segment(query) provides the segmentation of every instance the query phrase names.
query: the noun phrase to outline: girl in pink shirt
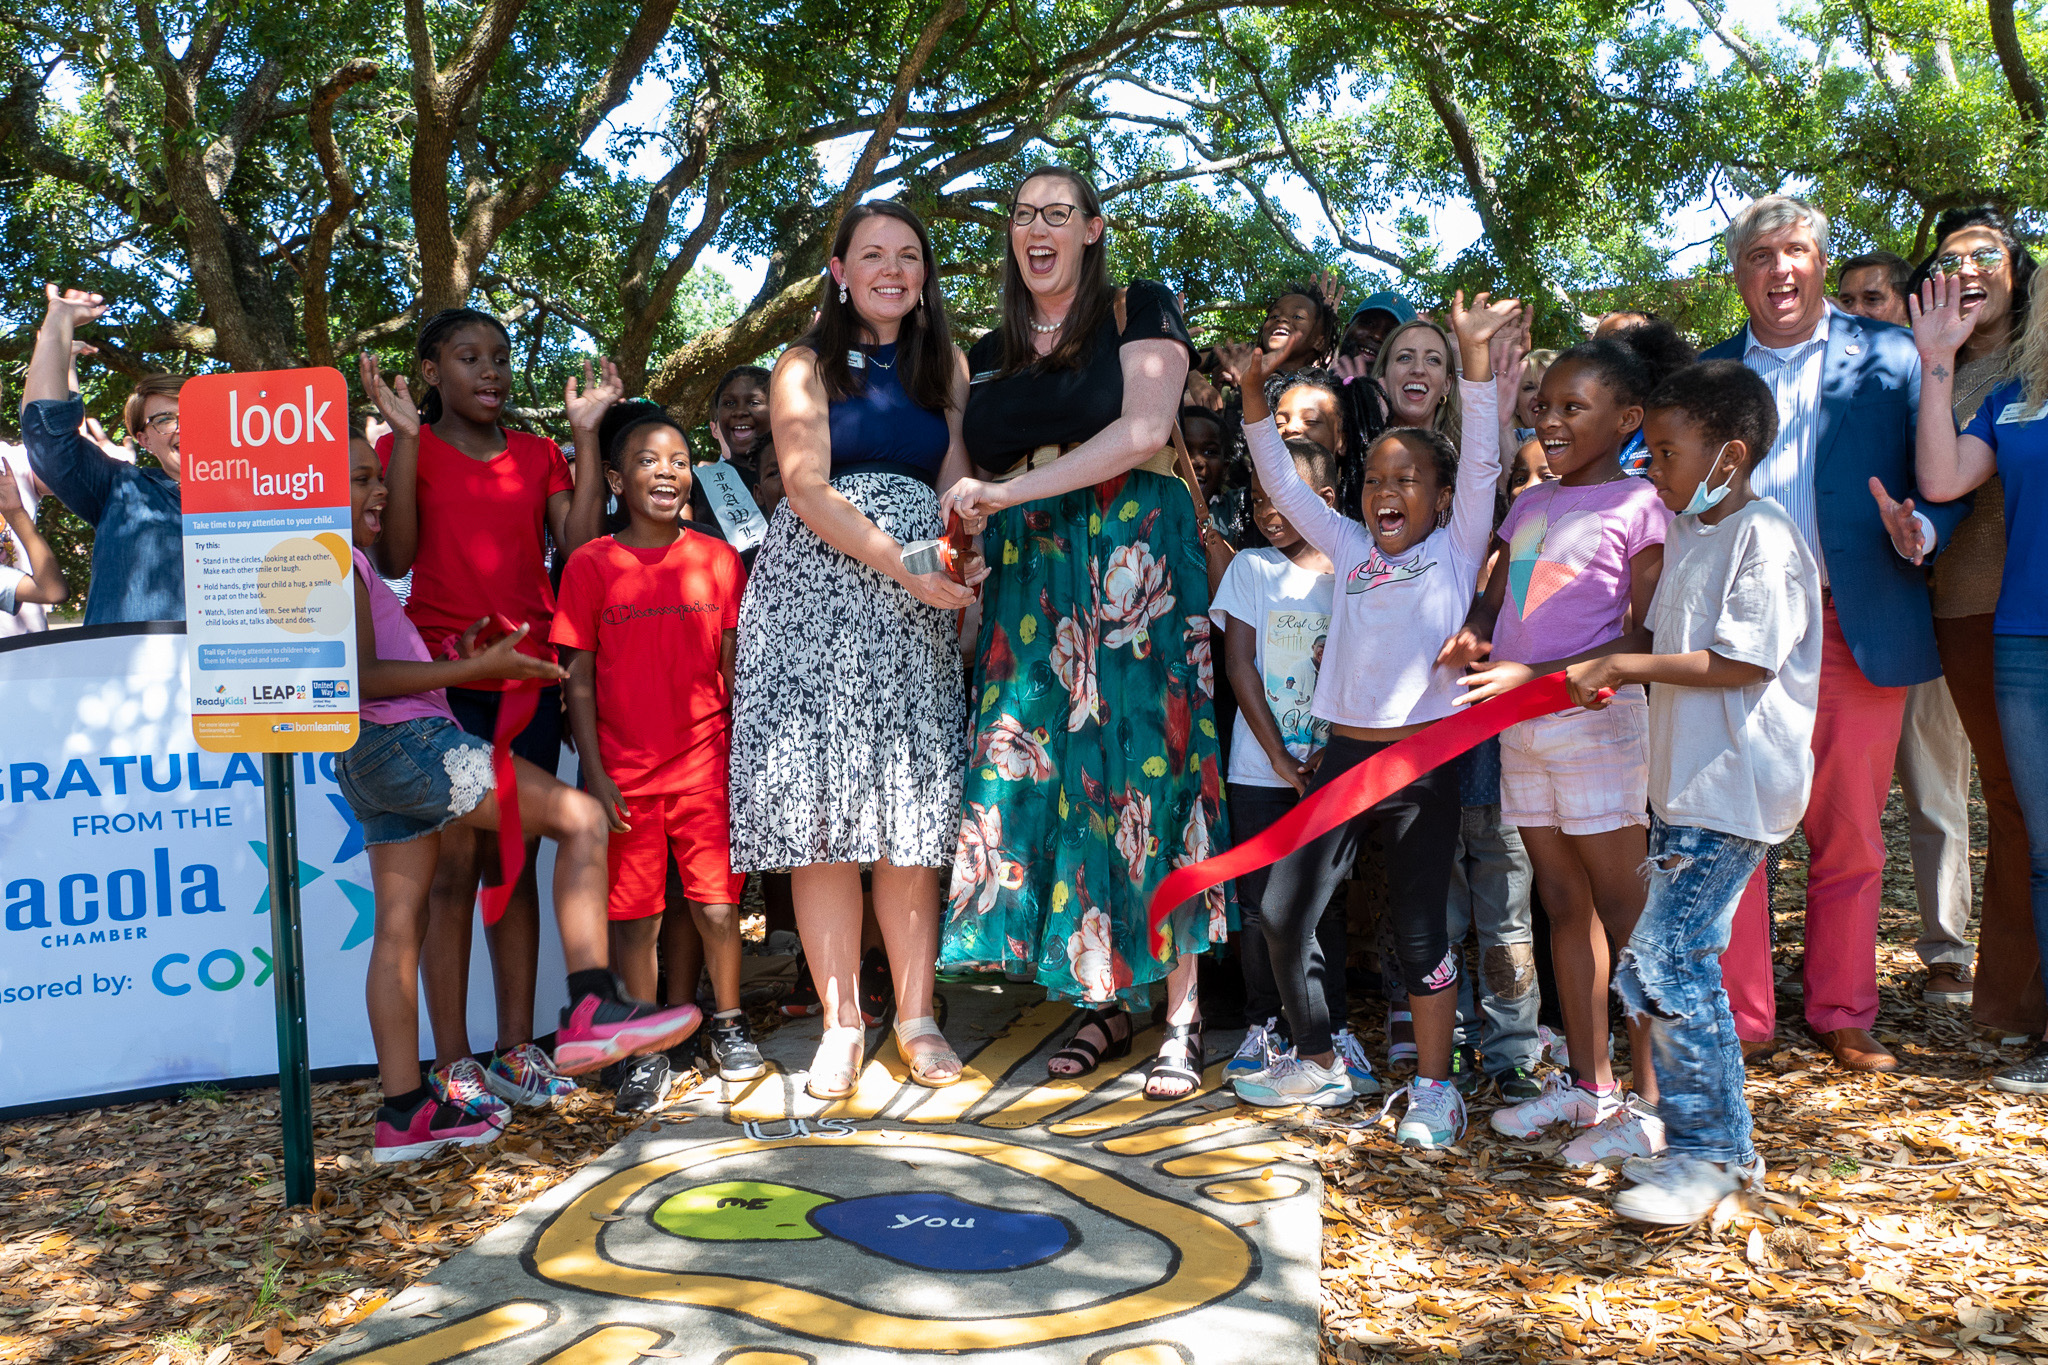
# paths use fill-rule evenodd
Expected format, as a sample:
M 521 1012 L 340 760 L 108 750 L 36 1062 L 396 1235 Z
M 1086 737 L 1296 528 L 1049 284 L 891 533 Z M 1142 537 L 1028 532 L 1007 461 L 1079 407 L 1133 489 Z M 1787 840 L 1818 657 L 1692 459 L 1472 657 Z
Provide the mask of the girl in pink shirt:
M 1583 659 L 1650 648 L 1644 621 L 1662 568 L 1664 534 L 1673 516 L 1647 481 L 1624 474 L 1619 453 L 1641 427 L 1644 401 L 1657 382 L 1693 358 L 1691 347 L 1666 323 L 1651 322 L 1565 350 L 1545 373 L 1531 409 L 1544 458 L 1555 477 L 1518 495 L 1496 537 L 1498 557 L 1485 595 L 1439 659 L 1463 667 L 1490 653 L 1490 662 L 1465 678 L 1467 703 L 1484 699 Z M 1623 1103 L 1608 1056 L 1607 1002 L 1612 955 L 1629 938 L 1648 891 L 1640 869 L 1648 853 L 1648 706 L 1642 687 L 1630 684 L 1602 710 L 1574 709 L 1520 723 L 1502 734 L 1502 818 L 1519 826 L 1546 916 L 1573 1074 L 1534 1099 L 1493 1111 L 1492 1126 L 1511 1138 L 1529 1142 L 1560 1121 L 1585 1130 L 1560 1152 L 1568 1163 L 1588 1166 L 1663 1149 L 1646 1023 L 1629 1025 L 1635 1102 Z

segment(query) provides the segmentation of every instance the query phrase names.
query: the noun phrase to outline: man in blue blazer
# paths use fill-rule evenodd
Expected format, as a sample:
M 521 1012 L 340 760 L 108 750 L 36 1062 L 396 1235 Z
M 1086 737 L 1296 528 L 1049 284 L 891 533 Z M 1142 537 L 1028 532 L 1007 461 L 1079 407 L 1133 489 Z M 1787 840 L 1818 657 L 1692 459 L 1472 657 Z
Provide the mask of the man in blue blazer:
M 1824 587 L 1822 675 L 1813 741 L 1814 776 L 1804 827 L 1811 853 L 1806 899 L 1804 1006 L 1809 1028 L 1845 1068 L 1889 1071 L 1898 1061 L 1868 1033 L 1878 1006 L 1875 953 L 1884 844 L 1879 822 L 1888 796 L 1908 687 L 1940 676 L 1924 567 L 1968 511 L 1967 501 L 1915 506 L 1914 452 L 1921 369 L 1910 332 L 1832 308 L 1827 289 L 1828 220 L 1796 198 L 1769 196 L 1752 203 L 1728 225 L 1725 245 L 1749 324 L 1701 358 L 1739 360 L 1766 380 L 1777 399 L 1781 427 L 1776 445 L 1750 475 L 1753 489 L 1778 501 L 1799 525 L 1820 567 Z M 1766 895 L 1761 870 L 1745 892 L 1722 965 L 1744 1053 L 1766 1050 L 1776 1031 Z

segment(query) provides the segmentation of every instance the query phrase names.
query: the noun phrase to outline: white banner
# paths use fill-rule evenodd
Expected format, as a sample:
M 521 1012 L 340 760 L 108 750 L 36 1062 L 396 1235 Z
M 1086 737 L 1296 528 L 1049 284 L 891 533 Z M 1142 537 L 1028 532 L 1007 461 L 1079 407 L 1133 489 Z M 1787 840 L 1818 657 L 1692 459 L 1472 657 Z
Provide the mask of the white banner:
M 0 642 L 0 993 L 0 1109 L 166 1085 L 275 1074 L 277 1067 L 262 763 L 255 755 L 200 752 L 192 739 L 186 643 L 180 626 L 63 630 Z M 310 1056 L 314 1068 L 374 1063 L 363 988 L 375 918 L 370 873 L 358 826 L 335 785 L 333 754 L 294 755 Z M 550 1033 L 566 993 L 550 902 L 553 844 L 541 845 L 542 928 L 536 1027 Z M 490 968 L 480 925 L 474 935 L 468 1011 L 471 1042 L 488 1048 L 496 1037 Z M 422 1056 L 434 1055 L 422 1005 Z

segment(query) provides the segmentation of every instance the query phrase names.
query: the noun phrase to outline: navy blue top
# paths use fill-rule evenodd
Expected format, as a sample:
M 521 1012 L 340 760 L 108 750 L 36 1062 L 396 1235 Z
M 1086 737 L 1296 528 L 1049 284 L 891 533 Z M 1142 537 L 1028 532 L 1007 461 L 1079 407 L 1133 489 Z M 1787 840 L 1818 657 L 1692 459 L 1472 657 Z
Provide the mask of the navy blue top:
M 85 412 L 80 398 L 28 402 L 22 413 L 23 439 L 32 471 L 60 500 L 95 530 L 84 625 L 184 619 L 181 511 L 179 484 L 162 470 L 137 467 L 109 457 L 78 433 Z
M 881 462 L 907 466 L 924 474 L 926 482 L 935 482 L 950 443 L 950 432 L 944 413 L 923 410 L 908 397 L 895 371 L 896 347 L 893 343 L 866 351 L 867 364 L 853 367 L 853 375 L 864 383 L 863 392 L 829 403 L 832 476 L 848 472 L 850 467 Z

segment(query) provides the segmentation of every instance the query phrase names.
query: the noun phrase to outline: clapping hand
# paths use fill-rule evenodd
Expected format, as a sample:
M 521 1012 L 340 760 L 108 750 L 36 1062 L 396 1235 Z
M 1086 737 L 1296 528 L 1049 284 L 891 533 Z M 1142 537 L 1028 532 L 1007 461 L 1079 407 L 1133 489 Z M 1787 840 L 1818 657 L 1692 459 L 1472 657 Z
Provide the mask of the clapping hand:
M 598 361 L 602 381 L 594 379 L 590 359 L 583 361 L 581 390 L 573 373 L 565 383 L 564 403 L 565 411 L 573 431 L 595 434 L 607 410 L 623 397 L 624 387 L 616 365 L 606 357 L 600 357 Z
M 366 349 L 359 356 L 359 374 L 364 390 L 397 438 L 417 439 L 422 426 L 420 415 L 410 395 L 407 377 L 398 374 L 389 384 L 382 377 L 378 359 Z

